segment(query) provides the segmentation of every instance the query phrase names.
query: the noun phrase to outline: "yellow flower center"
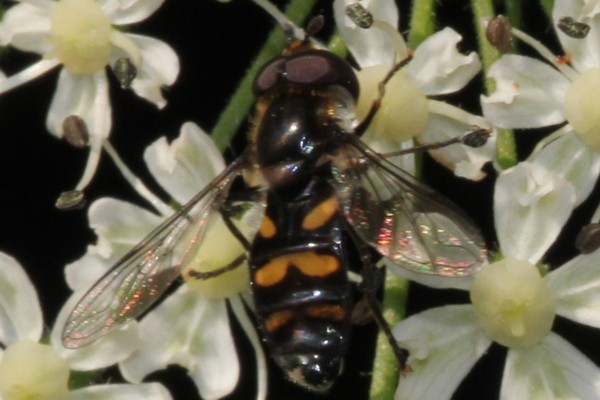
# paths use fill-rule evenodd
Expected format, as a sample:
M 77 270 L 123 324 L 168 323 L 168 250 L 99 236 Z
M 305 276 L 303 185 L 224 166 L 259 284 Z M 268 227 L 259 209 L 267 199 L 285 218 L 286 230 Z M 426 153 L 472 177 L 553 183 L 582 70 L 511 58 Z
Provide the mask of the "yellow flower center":
M 29 340 L 22 340 L 8 347 L 0 360 L 0 399 L 5 400 L 63 400 L 69 398 L 68 389 L 69 366 L 56 352 L 52 346 L 40 344 Z
M 485 268 L 475 276 L 470 292 L 470 296 L 474 311 L 482 329 L 491 339 L 504 346 L 516 348 L 530 346 L 537 343 L 550 332 L 556 313 L 556 306 L 553 293 L 534 265 L 528 262 L 510 258 L 506 258 Z
M 58 58 L 72 74 L 90 74 L 100 71 L 108 64 L 111 52 L 111 36 L 112 28 L 108 17 L 95 0 L 60 0 L 54 6 L 51 17 L 52 26 L 50 37 L 53 48 L 51 55 Z
M 242 263 L 234 269 L 220 274 L 212 278 L 206 279 L 195 279 L 190 271 L 204 273 L 220 269 L 234 262 L 238 256 L 247 253 L 239 241 L 233 237 L 229 229 L 220 217 L 210 222 L 216 225 L 207 227 L 210 234 L 204 236 L 203 240 L 193 252 L 187 256 L 184 262 L 183 276 L 190 289 L 197 290 L 202 297 L 214 299 L 223 299 L 238 294 L 249 287 L 249 274 L 246 262 Z M 235 224 L 243 232 L 242 224 Z
M 600 151 L 600 103 L 597 99 L 600 88 L 600 68 L 594 68 L 584 72 L 576 78 L 566 92 L 564 103 L 564 109 L 565 117 L 574 129 L 583 143 L 590 147 L 593 150 Z
M 428 101 L 425 95 L 406 74 L 404 70 L 396 72 L 386 86 L 385 94 L 380 108 L 367 133 L 365 140 L 378 140 L 391 141 L 401 143 L 422 133 L 427 122 L 429 110 Z M 366 67 L 357 73 L 361 91 L 356 110 L 357 115 L 361 120 L 366 116 L 373 102 L 378 96 L 378 86 L 389 71 L 389 67 L 383 66 Z

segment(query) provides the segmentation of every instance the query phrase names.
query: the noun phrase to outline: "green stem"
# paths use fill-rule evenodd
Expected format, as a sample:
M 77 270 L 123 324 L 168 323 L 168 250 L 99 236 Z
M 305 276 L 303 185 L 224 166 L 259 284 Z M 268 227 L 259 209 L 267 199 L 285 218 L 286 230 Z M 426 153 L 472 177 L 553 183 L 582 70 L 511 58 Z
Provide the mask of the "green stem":
M 506 15 L 510 21 L 512 26 L 518 27 L 522 27 L 522 12 L 523 6 L 521 0 L 507 0 L 503 3 L 505 3 L 506 11 Z
M 268 61 L 281 53 L 288 40 L 279 25 L 273 31 L 253 62 L 224 111 L 221 114 L 212 131 L 212 137 L 220 150 L 224 150 L 238 130 L 241 124 L 245 121 L 250 110 L 255 101 L 252 91 L 252 84 L 255 76 L 260 68 Z M 317 0 L 292 0 L 286 9 L 285 14 L 289 20 L 296 24 L 301 25 L 311 11 Z
M 540 0 L 541 5 L 544 10 L 549 18 L 552 19 L 552 12 L 554 5 L 554 0 Z
M 471 3 L 474 17 L 473 21 L 479 46 L 479 52 L 482 62 L 484 71 L 488 71 L 492 63 L 500 57 L 500 52 L 489 43 L 486 37 L 486 29 L 481 21 L 490 20 L 496 16 L 492 0 L 472 0 Z M 485 80 L 486 91 L 489 93 L 494 90 L 494 81 L 488 78 Z
M 343 58 L 346 58 L 348 54 L 348 50 L 345 44 L 341 38 L 338 32 L 335 32 L 329 40 L 327 47 L 330 51 L 339 56 Z
M 501 55 L 497 49 L 496 49 L 487 41 L 485 28 L 480 21 L 489 20 L 495 16 L 494 8 L 491 0 L 471 0 L 472 8 L 474 16 L 474 24 L 478 39 L 479 47 L 484 71 L 486 74 L 490 67 Z M 505 169 L 514 165 L 518 162 L 514 134 L 511 130 L 503 129 L 497 129 L 496 159 L 501 168 Z M 495 89 L 495 82 L 490 78 L 486 78 L 485 83 L 486 93 L 492 93 Z
M 398 361 L 384 333 L 380 332 L 377 339 L 376 350 L 376 357 L 374 361 L 371 387 L 370 392 L 370 400 L 389 400 L 393 399 L 400 375 Z M 389 270 L 386 274 L 384 296 L 382 310 L 386 322 L 392 327 L 398 323 L 403 319 L 405 312 L 405 308 L 408 291 L 408 282 L 395 276 Z
M 410 25 L 410 32 L 408 38 L 408 44 L 411 49 L 414 49 L 427 38 L 434 33 L 435 25 L 435 0 L 414 0 L 412 6 Z

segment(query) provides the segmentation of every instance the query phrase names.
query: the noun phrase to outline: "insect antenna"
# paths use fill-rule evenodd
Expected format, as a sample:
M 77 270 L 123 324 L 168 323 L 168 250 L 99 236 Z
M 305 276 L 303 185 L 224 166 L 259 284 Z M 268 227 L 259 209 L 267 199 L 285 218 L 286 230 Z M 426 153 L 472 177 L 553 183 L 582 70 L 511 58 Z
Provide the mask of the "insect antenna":
M 420 145 L 409 148 L 399 150 L 392 152 L 379 154 L 385 158 L 389 158 L 414 153 L 424 151 L 434 150 L 446 147 L 455 144 L 462 144 L 474 148 L 483 147 L 493 131 L 488 128 L 482 128 L 475 126 L 472 129 L 461 136 L 453 138 L 443 141 Z

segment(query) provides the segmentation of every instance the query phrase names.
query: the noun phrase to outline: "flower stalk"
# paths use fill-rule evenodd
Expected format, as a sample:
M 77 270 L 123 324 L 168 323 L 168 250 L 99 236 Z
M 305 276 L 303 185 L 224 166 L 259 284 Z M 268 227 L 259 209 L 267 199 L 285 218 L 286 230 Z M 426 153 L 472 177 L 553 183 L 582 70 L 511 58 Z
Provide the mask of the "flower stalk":
M 495 17 L 495 13 L 493 4 L 491 0 L 471 0 L 474 17 L 473 23 L 477 34 L 479 53 L 482 60 L 483 69 L 486 74 L 490 67 L 501 56 L 500 52 L 490 44 L 486 37 L 486 24 L 482 21 L 488 21 Z M 505 129 L 497 129 L 497 133 L 496 158 L 499 166 L 503 169 L 509 168 L 517 163 L 516 145 L 513 130 Z M 495 82 L 491 78 L 485 77 L 485 87 L 486 93 L 492 93 L 495 89 Z M 509 21 L 514 22 L 510 17 L 519 15 L 518 11 L 519 7 L 512 5 L 509 7 L 511 11 Z
M 416 0 L 413 2 L 410 21 L 410 30 L 408 38 L 408 44 L 411 49 L 414 49 L 427 38 L 434 33 L 435 25 L 435 0 Z

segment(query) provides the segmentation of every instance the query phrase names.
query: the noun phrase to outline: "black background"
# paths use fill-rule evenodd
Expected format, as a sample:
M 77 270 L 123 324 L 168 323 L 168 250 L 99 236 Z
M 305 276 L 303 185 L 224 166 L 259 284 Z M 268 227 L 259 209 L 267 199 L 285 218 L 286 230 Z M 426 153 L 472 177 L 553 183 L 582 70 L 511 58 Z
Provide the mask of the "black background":
M 32 82 L 0 96 L 0 250 L 12 255 L 25 267 L 38 290 L 46 321 L 49 327 L 69 293 L 62 274 L 64 266 L 80 257 L 95 239 L 87 224 L 86 210 L 64 212 L 56 209 L 53 204 L 60 193 L 73 188 L 81 176 L 87 157 L 87 151 L 74 149 L 45 130 L 46 115 L 56 84 L 59 71 L 55 70 Z M 110 140 L 136 174 L 157 193 L 164 193 L 151 178 L 142 159 L 143 150 L 160 136 L 176 137 L 183 122 L 193 120 L 209 132 L 254 55 L 274 25 L 272 20 L 249 1 L 234 1 L 226 5 L 213 0 L 170 1 L 166 2 L 151 18 L 134 27 L 133 31 L 162 39 L 173 47 L 180 57 L 181 73 L 176 83 L 166 91 L 167 107 L 161 111 L 128 91 L 121 91 L 112 77 L 110 90 L 113 109 L 113 129 Z M 376 329 L 372 327 L 356 328 L 345 373 L 328 396 L 310 395 L 288 383 L 275 367 L 269 371 L 269 399 L 367 398 L 371 353 Z M 425 160 L 425 180 L 466 209 L 482 228 L 491 248 L 495 247 L 492 216 L 493 171 L 489 167 L 490 176 L 481 183 L 467 182 Z M 498 397 L 505 350 L 494 344 L 454 395 L 455 399 L 476 398 L 494 399 Z M 91 200 L 109 196 L 144 204 L 123 179 L 107 156 L 102 158 L 96 176 L 85 194 Z M 466 1 L 440 2 L 438 13 L 439 27 L 450 25 L 467 39 L 460 47 L 464 52 L 475 50 L 472 18 Z M 574 235 L 579 227 L 588 221 L 598 198 L 596 189 L 591 199 L 578 209 L 546 260 L 558 266 L 576 254 L 573 245 Z M 466 293 L 434 290 L 413 285 L 409 301 L 409 313 L 415 313 L 431 307 L 448 303 L 462 304 L 468 301 Z M 598 338 L 599 331 L 558 319 L 555 329 L 596 362 L 600 362 L 600 355 L 589 347 Z M 242 378 L 237 391 L 227 399 L 249 399 L 254 397 L 255 364 L 246 339 L 240 332 L 236 339 L 242 355 Z M 178 399 L 198 399 L 197 390 L 181 368 L 169 367 L 167 371 L 154 374 L 149 378 L 163 381 Z M 560 50 L 547 21 L 536 2 L 526 2 L 525 18 L 527 31 L 542 39 L 558 54 Z M 467 94 L 443 98 L 479 114 L 478 94 L 481 90 L 481 75 L 467 87 Z M 14 73 L 38 58 L 11 51 L 0 60 L 0 66 L 8 74 Z M 550 131 L 534 130 L 518 136 L 521 156 L 527 156 L 535 141 Z M 313 13 L 325 15 L 327 25 L 332 26 L 331 1 L 321 1 Z M 404 2 L 401 6 L 401 29 L 406 33 L 409 6 Z

